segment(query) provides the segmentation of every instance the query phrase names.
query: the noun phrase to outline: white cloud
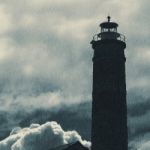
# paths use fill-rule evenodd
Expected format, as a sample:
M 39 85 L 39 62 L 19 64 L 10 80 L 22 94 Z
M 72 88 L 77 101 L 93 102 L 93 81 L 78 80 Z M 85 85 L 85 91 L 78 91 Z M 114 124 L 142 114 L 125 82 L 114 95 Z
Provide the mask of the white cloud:
M 90 147 L 90 142 L 83 140 L 82 139 L 80 135 L 75 131 L 64 131 L 58 123 L 54 122 L 48 122 L 46 123 L 41 125 L 37 124 L 33 124 L 28 128 L 22 128 L 24 129 L 19 128 L 15 129 L 11 132 L 10 136 L 0 142 L 0 150 L 44 150 L 49 150 L 50 148 L 54 148 L 54 147 L 79 141 L 85 146 L 88 147 Z
M 4 34 L 12 29 L 13 29 L 14 26 L 12 20 L 12 16 L 11 15 L 7 10 L 5 6 L 6 5 L 0 5 L 0 23 L 1 21 L 0 30 L 0 34 Z
M 12 46 L 11 48 L 12 42 L 12 40 L 8 38 L 0 38 L 0 63 L 2 63 L 6 61 L 9 61 L 9 59 L 12 59 L 13 54 L 15 50 L 14 50 Z

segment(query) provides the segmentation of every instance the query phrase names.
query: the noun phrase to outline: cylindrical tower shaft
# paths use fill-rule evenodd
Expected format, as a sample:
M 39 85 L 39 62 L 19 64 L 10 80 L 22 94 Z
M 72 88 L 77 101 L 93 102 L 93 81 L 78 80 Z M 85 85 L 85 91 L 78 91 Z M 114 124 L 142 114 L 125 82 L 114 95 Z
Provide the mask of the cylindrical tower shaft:
M 123 40 L 118 32 L 117 34 L 117 29 L 112 29 L 118 26 L 117 24 L 109 21 L 101 24 L 102 30 L 101 28 L 101 33 L 97 35 L 97 39 L 92 41 L 91 43 L 94 50 L 93 65 L 93 90 L 92 97 L 93 95 L 92 108 L 92 150 L 127 150 L 128 139 L 127 136 L 127 116 L 126 93 L 126 89 L 125 68 L 125 64 L 126 58 L 125 60 L 124 50 L 126 46 L 124 39 Z

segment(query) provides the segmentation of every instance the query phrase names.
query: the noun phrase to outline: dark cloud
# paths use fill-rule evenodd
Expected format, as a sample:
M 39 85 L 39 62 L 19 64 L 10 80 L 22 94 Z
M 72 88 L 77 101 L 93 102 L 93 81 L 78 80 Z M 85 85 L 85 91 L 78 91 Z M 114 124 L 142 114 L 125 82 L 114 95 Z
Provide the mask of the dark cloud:
M 139 116 L 139 117 L 143 115 L 144 115 L 150 111 L 149 109 L 150 107 L 150 99 L 148 99 L 141 97 L 140 101 L 141 99 L 141 102 L 136 103 L 131 105 L 131 103 L 128 107 L 128 113 L 129 117 L 134 117 Z M 142 101 L 143 99 L 143 103 Z
M 23 128 L 28 126 L 33 123 L 43 124 L 47 121 L 51 121 L 54 120 L 61 124 L 62 127 L 66 130 L 74 130 L 78 131 L 81 136 L 85 139 L 90 140 L 91 138 L 91 102 L 85 102 L 87 103 L 83 103 L 71 105 L 61 105 L 61 107 L 55 107 L 47 109 L 38 109 L 30 111 L 26 110 L 22 110 L 18 111 L 17 112 L 12 114 L 8 114 L 8 112 L 1 112 L 1 116 L 3 116 L 3 124 L 1 125 L 1 129 L 3 128 L 2 134 L 1 135 L 1 139 L 8 136 L 8 135 L 13 128 L 17 126 L 23 127 Z M 129 92 L 128 99 L 134 103 L 129 103 L 128 106 L 128 121 L 129 141 L 129 145 L 135 148 L 138 142 L 142 137 L 142 141 L 148 141 L 148 139 L 146 135 L 150 132 L 149 123 L 150 114 L 149 109 L 149 99 L 143 97 L 143 96 L 139 96 L 134 90 L 134 94 Z M 7 118 L 4 119 L 4 116 L 7 116 Z
M 1 139 L 7 136 L 8 136 L 8 134 L 14 127 L 18 126 L 22 127 L 26 127 L 33 123 L 36 123 L 43 124 L 48 121 L 56 121 L 61 124 L 62 127 L 66 130 L 75 130 L 79 132 L 85 139 L 90 140 L 91 120 L 91 107 L 90 103 L 80 103 L 82 104 L 68 106 L 66 105 L 61 105 L 61 107 L 55 107 L 47 109 L 37 109 L 32 111 L 19 109 L 21 110 L 11 114 L 7 112 L 1 112 L 1 116 L 3 116 L 2 120 L 3 122 L 4 123 L 0 125 L 1 130 L 3 127 L 4 131 L 2 132 L 1 133 Z

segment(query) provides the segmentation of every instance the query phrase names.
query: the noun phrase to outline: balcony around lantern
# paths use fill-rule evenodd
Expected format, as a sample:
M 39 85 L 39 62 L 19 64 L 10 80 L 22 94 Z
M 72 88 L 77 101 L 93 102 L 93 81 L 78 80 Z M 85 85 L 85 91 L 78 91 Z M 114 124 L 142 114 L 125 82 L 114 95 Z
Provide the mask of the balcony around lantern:
M 126 40 L 125 36 L 119 33 L 115 32 L 102 32 L 93 36 L 93 41 L 92 39 L 91 44 L 93 44 L 95 42 L 103 40 L 116 40 L 124 42 L 126 42 Z

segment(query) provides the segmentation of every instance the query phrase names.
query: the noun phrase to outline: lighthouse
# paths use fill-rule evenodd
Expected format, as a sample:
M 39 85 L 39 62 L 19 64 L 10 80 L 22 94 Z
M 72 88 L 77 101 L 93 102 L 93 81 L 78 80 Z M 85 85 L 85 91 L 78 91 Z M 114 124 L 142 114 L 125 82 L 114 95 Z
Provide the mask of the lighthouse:
M 92 47 L 94 51 L 93 62 L 93 81 L 92 104 L 92 135 L 91 139 L 92 143 L 92 150 L 127 150 L 128 145 L 127 124 L 127 115 L 126 92 L 126 85 L 125 64 L 126 60 L 124 52 L 126 45 L 125 40 L 125 36 L 117 32 L 118 24 L 114 22 L 112 22 L 110 16 L 107 17 L 108 20 L 100 24 L 100 33 L 96 34 L 91 42 Z

